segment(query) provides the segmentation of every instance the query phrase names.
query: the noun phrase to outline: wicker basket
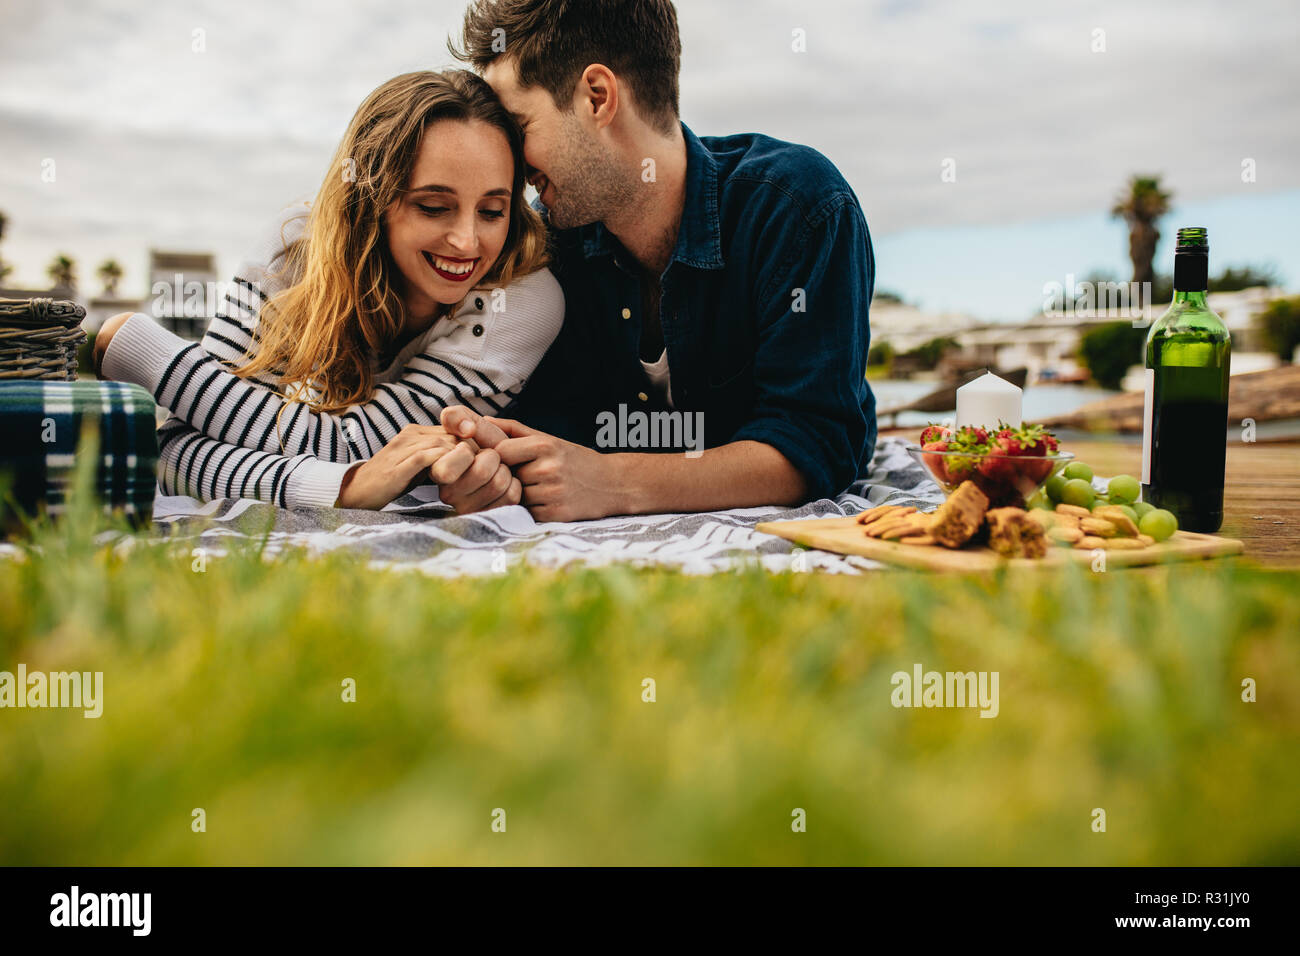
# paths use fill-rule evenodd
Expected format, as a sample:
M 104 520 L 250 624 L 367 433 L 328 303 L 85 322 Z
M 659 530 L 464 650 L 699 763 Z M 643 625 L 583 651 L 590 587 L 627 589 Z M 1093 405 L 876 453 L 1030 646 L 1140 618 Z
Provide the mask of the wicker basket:
M 10 299 L 0 298 L 0 380 L 21 380 L 30 379 L 71 381 L 77 377 L 77 348 L 87 340 L 87 332 L 80 326 L 85 317 L 85 309 L 75 302 L 50 298 Z

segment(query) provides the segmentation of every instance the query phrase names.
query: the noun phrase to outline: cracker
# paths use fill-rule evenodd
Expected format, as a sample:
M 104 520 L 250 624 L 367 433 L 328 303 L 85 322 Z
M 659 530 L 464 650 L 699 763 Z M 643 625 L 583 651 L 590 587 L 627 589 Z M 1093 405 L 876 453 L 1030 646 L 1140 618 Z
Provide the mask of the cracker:
M 1055 511 L 1060 514 L 1071 515 L 1082 518 L 1091 516 L 1092 512 L 1089 509 L 1074 505 L 1061 503 L 1056 505 Z

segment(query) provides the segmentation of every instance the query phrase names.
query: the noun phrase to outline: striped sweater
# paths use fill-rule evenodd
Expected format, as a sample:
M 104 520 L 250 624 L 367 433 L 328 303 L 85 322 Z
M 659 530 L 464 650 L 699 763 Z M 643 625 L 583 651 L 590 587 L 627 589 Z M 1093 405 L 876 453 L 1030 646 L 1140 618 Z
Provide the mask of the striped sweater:
M 257 322 L 264 302 L 297 278 L 275 274 L 282 252 L 305 230 L 306 203 L 285 209 L 260 247 L 240 267 L 201 343 L 184 341 L 140 312 L 132 315 L 115 333 L 103 357 L 103 376 L 144 386 L 171 415 L 159 428 L 159 482 L 163 495 L 190 495 L 204 501 L 226 497 L 249 497 L 287 507 L 335 506 L 344 474 L 356 463 L 371 457 L 409 423 L 438 425 L 442 408 L 460 403 L 485 414 L 500 414 L 517 395 L 557 335 L 563 319 L 564 297 L 556 278 L 545 268 L 496 290 L 472 290 L 456 314 L 441 319 L 399 351 L 385 366 L 370 356 L 376 387 L 370 400 L 337 414 L 313 412 L 304 402 L 287 402 L 271 389 L 285 389 L 280 379 L 266 374 L 244 379 L 228 370 L 244 363 L 247 350 L 258 347 Z

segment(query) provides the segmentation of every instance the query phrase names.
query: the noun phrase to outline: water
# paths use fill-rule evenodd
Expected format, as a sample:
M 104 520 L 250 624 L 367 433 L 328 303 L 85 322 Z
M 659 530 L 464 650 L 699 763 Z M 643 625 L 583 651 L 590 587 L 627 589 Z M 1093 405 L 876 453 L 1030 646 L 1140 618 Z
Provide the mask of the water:
M 1043 384 L 1026 387 L 1023 395 L 1022 416 L 1027 422 L 1069 413 L 1086 404 L 1124 393 L 1090 386 Z M 939 387 L 937 383 L 931 382 L 885 380 L 870 383 L 880 409 L 912 401 Z M 939 412 L 905 412 L 898 415 L 896 424 L 900 427 L 922 426 L 931 421 L 939 421 L 952 414 Z

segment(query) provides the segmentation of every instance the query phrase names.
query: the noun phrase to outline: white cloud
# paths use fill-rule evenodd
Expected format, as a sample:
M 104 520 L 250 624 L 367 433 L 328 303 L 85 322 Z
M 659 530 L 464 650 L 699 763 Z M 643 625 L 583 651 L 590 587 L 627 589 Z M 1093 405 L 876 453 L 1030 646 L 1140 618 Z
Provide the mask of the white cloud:
M 1181 200 L 1300 187 L 1300 125 L 1295 98 L 1300 72 L 1291 48 L 1297 17 L 1289 2 L 1107 2 L 1061 5 L 1009 0 L 993 10 L 970 2 L 862 4 L 853 0 L 730 2 L 683 0 L 677 4 L 683 35 L 682 107 L 685 121 L 701 134 L 756 130 L 818 147 L 838 164 L 859 195 L 876 237 L 916 228 L 1039 220 L 1103 209 L 1131 172 L 1160 171 Z M 262 223 L 284 202 L 315 189 L 344 126 L 365 93 L 396 72 L 450 66 L 445 36 L 460 25 L 462 2 L 184 2 L 167 4 L 59 1 L 0 10 L 0 208 L 9 215 L 10 231 L 0 252 L 20 266 L 16 279 L 39 282 L 44 264 L 59 249 L 81 257 L 84 277 L 110 253 L 129 266 L 124 289 L 141 284 L 145 250 L 151 244 L 213 249 L 228 270 Z M 1257 161 L 1259 183 L 1244 188 L 1238 175 L 1245 156 Z M 950 156 L 957 162 L 957 183 L 940 182 L 940 162 Z M 40 160 L 57 159 L 57 183 L 40 182 Z M 794 28 L 806 30 L 807 53 L 790 50 Z M 1089 52 L 1095 27 L 1105 30 L 1106 53 Z M 193 30 L 204 29 L 205 53 L 193 52 Z

